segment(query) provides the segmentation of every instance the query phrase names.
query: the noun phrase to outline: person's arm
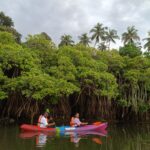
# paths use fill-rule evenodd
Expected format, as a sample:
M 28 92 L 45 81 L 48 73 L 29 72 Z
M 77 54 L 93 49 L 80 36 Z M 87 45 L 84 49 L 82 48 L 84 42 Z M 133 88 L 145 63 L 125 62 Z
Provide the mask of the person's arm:
M 56 125 L 55 124 L 55 122 L 51 123 L 50 123 L 46 126 L 48 127 Z
M 78 126 L 85 125 L 89 124 L 86 122 L 81 122 L 79 119 L 75 118 L 75 124 Z
M 87 122 L 81 122 L 81 125 L 87 125 L 89 123 Z
M 78 120 L 78 124 L 81 125 L 79 126 L 86 125 L 89 123 L 87 122 L 81 122 L 79 118 Z

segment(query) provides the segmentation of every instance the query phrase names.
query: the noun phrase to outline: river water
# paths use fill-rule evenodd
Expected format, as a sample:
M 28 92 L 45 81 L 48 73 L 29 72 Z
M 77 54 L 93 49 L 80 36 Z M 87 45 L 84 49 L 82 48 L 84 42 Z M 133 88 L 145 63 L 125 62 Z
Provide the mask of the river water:
M 97 133 L 93 132 L 85 134 L 80 135 L 75 133 L 67 133 L 63 134 L 59 133 L 50 133 L 46 135 L 42 133 L 26 132 L 21 132 L 18 126 L 8 127 L 0 127 L 0 150 L 54 150 L 76 150 L 74 149 L 83 150 L 150 150 L 150 124 L 114 124 L 108 126 L 108 132 L 106 133 Z

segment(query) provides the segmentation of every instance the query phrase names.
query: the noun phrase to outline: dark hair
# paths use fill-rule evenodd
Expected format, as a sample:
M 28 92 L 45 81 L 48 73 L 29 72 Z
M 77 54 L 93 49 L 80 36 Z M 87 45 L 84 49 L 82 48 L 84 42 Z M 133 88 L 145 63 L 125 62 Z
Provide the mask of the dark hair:
M 48 114 L 49 117 L 49 113 L 48 112 L 44 112 L 44 114 Z
M 80 113 L 78 112 L 77 112 L 73 115 L 75 116 L 76 115 Z

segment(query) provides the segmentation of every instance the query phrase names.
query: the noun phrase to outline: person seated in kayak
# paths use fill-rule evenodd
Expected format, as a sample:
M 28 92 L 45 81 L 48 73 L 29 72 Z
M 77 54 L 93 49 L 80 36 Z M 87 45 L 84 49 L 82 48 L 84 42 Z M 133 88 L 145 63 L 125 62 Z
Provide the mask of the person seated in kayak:
M 39 116 L 37 125 L 40 127 L 40 121 L 44 114 L 43 112 L 40 116 Z M 49 109 L 48 108 L 44 111 L 47 112 L 49 115 Z M 47 117 L 47 121 L 48 123 L 48 119 Z
M 38 121 L 39 127 L 44 128 L 54 126 L 55 125 L 54 121 L 53 123 L 48 123 L 48 114 L 49 116 L 48 112 L 45 112 L 44 115 L 40 116 L 39 121 L 38 119 L 39 123 Z
M 87 125 L 89 123 L 85 122 L 81 122 L 79 118 L 79 113 L 76 113 L 74 119 L 74 126 L 77 127 L 75 126 L 79 127 L 77 126 Z

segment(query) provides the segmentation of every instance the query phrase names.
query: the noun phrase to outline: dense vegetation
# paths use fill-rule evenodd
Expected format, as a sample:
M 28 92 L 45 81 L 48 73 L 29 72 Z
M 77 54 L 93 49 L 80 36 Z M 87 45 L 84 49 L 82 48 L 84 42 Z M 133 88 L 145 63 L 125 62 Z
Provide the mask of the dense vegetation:
M 79 36 L 79 43 L 75 43 L 70 35 L 62 35 L 60 45 L 57 47 L 50 37 L 45 32 L 34 35 L 30 35 L 27 37 L 25 42 L 21 42 L 21 34 L 14 29 L 14 24 L 10 17 L 1 12 L 0 15 L 0 100 L 1 98 L 0 105 L 1 117 L 27 118 L 32 120 L 48 107 L 55 117 L 62 118 L 69 118 L 71 114 L 76 111 L 80 112 L 82 117 L 100 119 L 123 120 L 150 120 L 150 36 L 144 39 L 147 43 L 143 46 L 146 48 L 146 52 L 142 53 L 139 36 L 134 26 L 128 27 L 127 32 L 122 34 L 122 40 L 125 45 L 116 50 L 114 49 L 110 50 L 110 44 L 115 42 L 119 37 L 116 30 L 109 29 L 98 23 L 90 32 L 91 38 L 86 33 Z M 92 47 L 92 41 L 94 41 L 94 47 Z

